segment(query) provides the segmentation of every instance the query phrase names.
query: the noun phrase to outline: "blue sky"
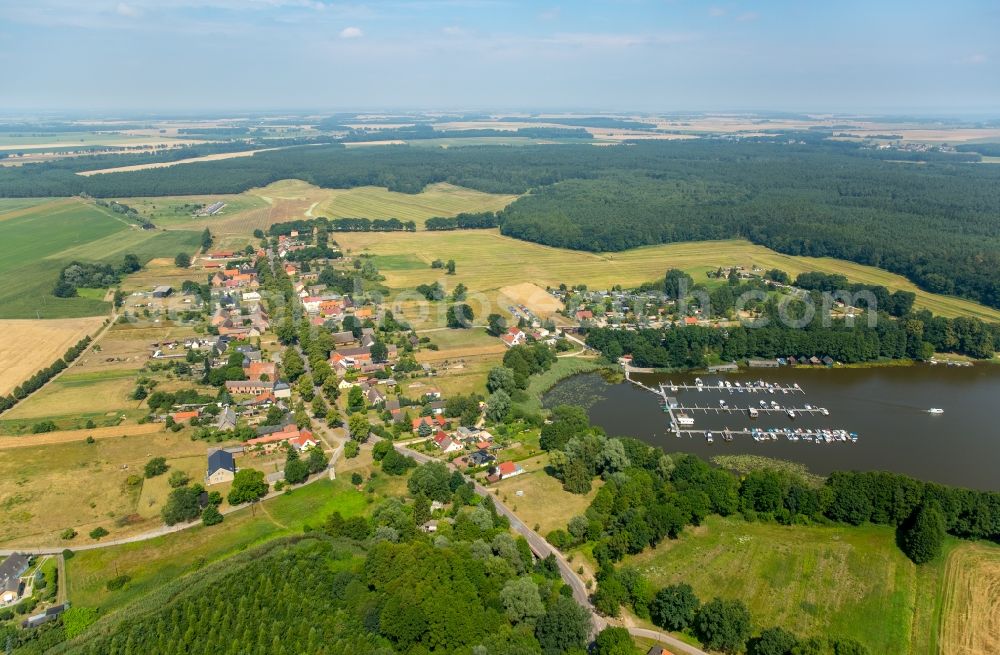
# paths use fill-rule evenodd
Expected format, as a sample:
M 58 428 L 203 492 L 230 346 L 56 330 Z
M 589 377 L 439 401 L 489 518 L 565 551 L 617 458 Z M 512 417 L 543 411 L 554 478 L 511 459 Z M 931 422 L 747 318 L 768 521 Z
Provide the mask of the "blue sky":
M 1000 114 L 1000 3 L 995 0 L 744 1 L 644 0 L 521 2 L 510 0 L 408 0 L 357 2 L 301 0 L 0 0 L 0 111 L 57 110 L 171 111 L 305 109 L 573 109 L 593 111 L 754 110 Z

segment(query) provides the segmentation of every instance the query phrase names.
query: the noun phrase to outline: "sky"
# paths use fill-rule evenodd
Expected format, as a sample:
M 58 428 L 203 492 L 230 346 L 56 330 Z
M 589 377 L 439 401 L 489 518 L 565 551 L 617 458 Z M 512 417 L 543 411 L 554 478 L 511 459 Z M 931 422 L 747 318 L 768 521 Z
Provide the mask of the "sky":
M 1000 115 L 1000 3 L 996 0 L 773 0 L 710 2 L 695 0 L 522 1 L 508 0 L 407 0 L 343 2 L 315 0 L 0 0 L 0 112 L 55 111 L 166 112 L 308 110 L 451 110 L 704 111 L 737 110 Z

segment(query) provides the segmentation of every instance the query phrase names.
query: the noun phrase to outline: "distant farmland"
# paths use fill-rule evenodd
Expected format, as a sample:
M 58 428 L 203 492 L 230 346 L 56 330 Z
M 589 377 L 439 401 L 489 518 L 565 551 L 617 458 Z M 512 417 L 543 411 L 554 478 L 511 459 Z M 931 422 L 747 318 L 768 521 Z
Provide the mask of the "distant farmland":
M 486 193 L 444 183 L 430 185 L 417 194 L 392 192 L 382 187 L 357 187 L 349 189 L 325 189 L 297 180 L 284 180 L 239 194 L 128 198 L 120 199 L 123 203 L 135 208 L 145 217 L 162 227 L 201 230 L 207 227 L 215 234 L 248 236 L 256 229 L 266 230 L 273 223 L 303 218 L 325 216 L 329 218 L 397 218 L 404 221 L 414 220 L 420 228 L 426 219 L 434 217 L 451 217 L 464 212 L 498 211 L 514 201 L 517 195 Z M 219 215 L 208 217 L 193 217 L 191 206 L 208 204 L 218 200 L 227 204 Z

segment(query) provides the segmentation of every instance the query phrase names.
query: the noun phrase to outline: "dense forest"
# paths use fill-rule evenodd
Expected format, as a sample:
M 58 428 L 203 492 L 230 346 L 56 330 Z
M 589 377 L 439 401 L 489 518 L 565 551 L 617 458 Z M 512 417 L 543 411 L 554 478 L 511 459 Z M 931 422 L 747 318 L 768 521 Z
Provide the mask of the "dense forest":
M 338 144 L 264 152 L 251 157 L 87 177 L 77 176 L 71 164 L 45 163 L 0 169 L 0 196 L 63 196 L 86 192 L 99 198 L 183 194 L 233 193 L 294 177 L 324 187 L 384 186 L 396 192 L 417 193 L 429 183 L 446 182 L 487 192 L 529 194 L 510 205 L 499 217 L 504 234 L 549 245 L 596 251 L 613 251 L 644 245 L 681 241 L 741 237 L 788 254 L 835 257 L 880 267 L 906 276 L 928 291 L 964 296 L 1000 308 L 1000 167 L 967 165 L 964 155 L 879 151 L 807 134 L 793 143 L 720 141 L 642 142 L 607 149 L 581 145 L 429 149 L 395 145 L 377 149 L 346 149 Z M 892 160 L 916 155 L 925 165 L 911 167 Z
M 509 524 L 489 499 L 482 499 L 462 475 L 435 461 L 415 468 L 405 483 L 413 502 L 391 499 L 373 508 L 369 516 L 343 516 L 336 511 L 304 536 L 270 543 L 167 584 L 139 601 L 103 618 L 76 640 L 61 645 L 55 652 L 90 654 L 188 653 L 372 655 L 485 652 L 497 655 L 584 654 L 591 615 L 571 598 L 571 589 L 562 582 L 555 556 L 536 561 L 524 539 L 510 535 Z M 387 441 L 381 443 L 375 455 L 386 475 L 407 474 L 414 463 L 393 471 L 386 466 L 391 456 L 400 457 Z M 451 504 L 446 513 L 437 512 L 437 531 L 429 535 L 420 529 L 432 516 L 431 501 Z M 39 652 L 33 646 L 46 640 L 39 630 L 35 640 L 14 651 L 17 655 Z

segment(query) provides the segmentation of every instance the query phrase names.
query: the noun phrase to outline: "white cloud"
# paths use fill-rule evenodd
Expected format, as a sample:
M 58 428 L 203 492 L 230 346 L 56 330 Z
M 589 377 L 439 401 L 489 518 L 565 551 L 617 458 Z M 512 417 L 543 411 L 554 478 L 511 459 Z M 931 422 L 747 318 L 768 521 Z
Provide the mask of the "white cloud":
M 709 15 L 716 18 L 725 16 L 727 13 L 726 9 L 719 7 L 711 7 L 709 10 Z
M 972 55 L 966 59 L 966 62 L 970 64 L 977 65 L 986 63 L 988 60 L 987 56 L 981 53 L 977 53 Z
M 138 12 L 136 8 L 121 1 L 116 8 L 116 13 L 120 15 L 125 17 L 132 18 L 138 16 Z
M 610 33 L 558 33 L 542 40 L 542 42 L 559 45 L 589 47 L 618 48 L 647 45 L 658 45 L 688 42 L 696 39 L 697 35 L 680 33 L 650 34 Z
M 363 36 L 363 31 L 357 27 L 351 26 L 343 29 L 339 34 L 340 37 L 344 39 L 352 39 L 359 38 Z
M 759 18 L 759 14 L 756 12 L 746 12 L 737 17 L 737 20 L 741 22 L 749 22 L 757 20 Z
M 538 14 L 538 18 L 541 20 L 548 21 L 555 20 L 559 18 L 562 10 L 558 7 L 554 7 L 543 11 Z
M 443 33 L 449 36 L 464 36 L 468 33 L 466 30 L 460 27 L 456 26 L 447 26 L 441 29 Z

